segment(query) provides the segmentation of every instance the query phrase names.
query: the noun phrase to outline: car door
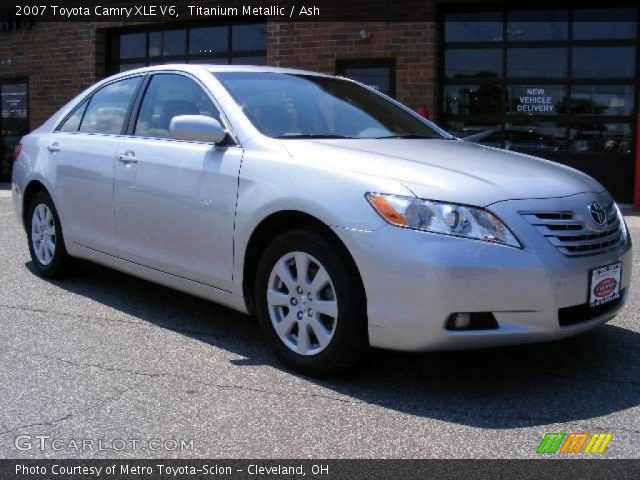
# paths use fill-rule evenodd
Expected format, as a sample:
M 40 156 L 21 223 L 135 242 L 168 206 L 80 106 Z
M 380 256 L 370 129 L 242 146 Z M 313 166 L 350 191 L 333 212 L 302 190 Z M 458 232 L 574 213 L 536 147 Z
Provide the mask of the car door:
M 170 138 L 169 123 L 176 115 L 208 115 L 221 121 L 220 113 L 204 87 L 192 77 L 179 73 L 157 73 L 150 77 L 129 135 L 119 148 L 115 174 L 115 209 L 116 229 L 120 254 L 125 259 L 168 273 L 227 290 L 231 288 L 233 257 L 234 222 L 239 173 L 243 150 L 233 142 L 223 145 L 208 143 L 181 141 Z
M 114 167 L 118 146 L 122 142 L 126 119 L 143 77 L 135 76 L 113 82 L 99 89 L 86 99 L 66 118 L 49 138 L 46 153 L 52 157 L 51 164 L 55 166 L 57 183 L 54 187 L 57 205 L 63 219 L 66 239 L 97 250 L 112 253 L 115 247 L 114 200 L 113 195 Z

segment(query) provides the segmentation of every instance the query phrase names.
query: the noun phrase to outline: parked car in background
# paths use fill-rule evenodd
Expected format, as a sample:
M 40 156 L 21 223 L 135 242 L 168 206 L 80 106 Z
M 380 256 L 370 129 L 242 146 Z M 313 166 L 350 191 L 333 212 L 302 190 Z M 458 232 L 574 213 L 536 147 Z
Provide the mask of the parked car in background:
M 553 340 L 580 333 L 608 321 L 623 307 L 631 277 L 631 240 L 617 205 L 601 185 L 583 173 L 544 160 L 458 140 L 393 99 L 353 81 L 310 72 L 264 67 L 188 65 L 166 65 L 133 70 L 110 77 L 80 94 L 24 139 L 16 149 L 13 182 L 14 207 L 26 230 L 33 266 L 44 277 L 63 275 L 77 258 L 90 260 L 257 315 L 269 343 L 288 366 L 308 374 L 329 374 L 354 365 L 370 346 L 409 351 L 471 348 Z

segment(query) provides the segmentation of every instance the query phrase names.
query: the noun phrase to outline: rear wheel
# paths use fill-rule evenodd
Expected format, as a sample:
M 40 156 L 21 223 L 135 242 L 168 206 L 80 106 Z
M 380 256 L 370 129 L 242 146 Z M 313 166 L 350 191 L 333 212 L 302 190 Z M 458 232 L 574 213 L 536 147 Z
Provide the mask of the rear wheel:
M 64 243 L 60 221 L 51 197 L 44 190 L 36 193 L 30 204 L 27 215 L 27 231 L 30 254 L 34 266 L 40 275 L 51 278 L 65 274 L 70 270 L 72 260 L 67 253 Z
M 263 330 L 281 360 L 288 366 L 300 372 L 315 375 L 326 375 L 336 373 L 352 366 L 361 358 L 368 347 L 364 296 L 355 268 L 331 242 L 318 232 L 307 230 L 293 230 L 277 237 L 267 248 L 258 265 L 255 296 L 258 316 Z

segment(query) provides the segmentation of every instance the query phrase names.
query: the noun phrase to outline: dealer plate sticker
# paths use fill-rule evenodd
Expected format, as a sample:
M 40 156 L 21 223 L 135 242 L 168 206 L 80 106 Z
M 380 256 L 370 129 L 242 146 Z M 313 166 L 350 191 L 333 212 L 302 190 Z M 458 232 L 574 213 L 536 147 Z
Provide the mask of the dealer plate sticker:
M 590 297 L 589 302 L 591 307 L 595 307 L 619 298 L 620 294 L 620 286 L 622 262 L 617 263 L 593 269 L 590 273 Z

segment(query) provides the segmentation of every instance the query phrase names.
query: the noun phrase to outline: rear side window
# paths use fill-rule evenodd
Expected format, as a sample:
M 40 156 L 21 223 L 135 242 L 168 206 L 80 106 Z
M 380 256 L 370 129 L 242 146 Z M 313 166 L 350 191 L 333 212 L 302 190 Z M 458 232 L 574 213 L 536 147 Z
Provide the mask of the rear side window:
M 129 106 L 134 96 L 142 77 L 134 77 L 109 84 L 93 94 L 85 113 L 80 126 L 80 131 L 87 133 L 116 134 L 121 134 L 123 129 L 124 124 Z
M 206 115 L 221 122 L 219 112 L 203 88 L 191 79 L 182 75 L 172 74 L 158 74 L 153 76 L 146 91 L 137 120 L 134 134 L 138 136 L 158 138 L 170 138 L 169 127 L 172 118 L 181 115 Z
M 81 122 L 85 111 L 88 104 L 88 100 L 84 100 L 75 110 L 64 122 L 59 128 L 58 131 L 63 132 L 77 132 L 79 128 Z

